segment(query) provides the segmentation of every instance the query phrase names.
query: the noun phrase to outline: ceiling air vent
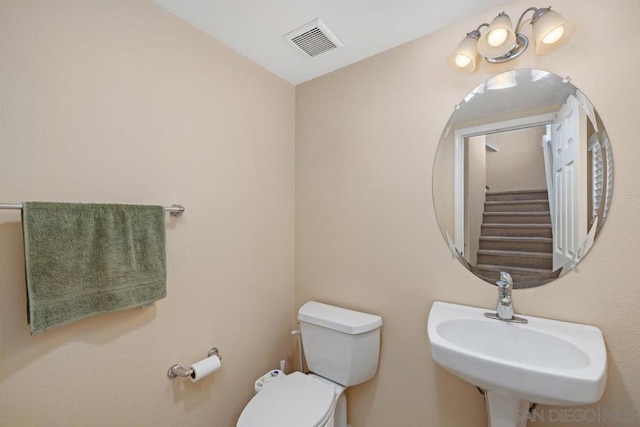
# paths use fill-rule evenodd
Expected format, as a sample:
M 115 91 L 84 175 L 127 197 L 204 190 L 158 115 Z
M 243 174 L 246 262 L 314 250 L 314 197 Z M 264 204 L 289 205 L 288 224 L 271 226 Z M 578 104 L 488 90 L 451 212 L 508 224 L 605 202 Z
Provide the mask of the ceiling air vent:
M 328 51 L 345 46 L 320 19 L 317 19 L 284 35 L 284 37 L 303 52 L 307 56 L 314 57 Z

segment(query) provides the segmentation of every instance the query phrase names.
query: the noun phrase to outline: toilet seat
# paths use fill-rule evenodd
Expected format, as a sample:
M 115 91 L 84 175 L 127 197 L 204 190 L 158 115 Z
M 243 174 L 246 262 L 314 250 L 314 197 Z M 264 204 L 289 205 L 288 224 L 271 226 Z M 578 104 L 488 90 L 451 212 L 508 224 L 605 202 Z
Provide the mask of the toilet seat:
M 336 395 L 334 387 L 302 373 L 295 372 L 271 384 L 253 397 L 243 411 L 235 427 L 262 427 L 267 426 L 290 427 L 321 427 L 331 418 L 336 404 Z

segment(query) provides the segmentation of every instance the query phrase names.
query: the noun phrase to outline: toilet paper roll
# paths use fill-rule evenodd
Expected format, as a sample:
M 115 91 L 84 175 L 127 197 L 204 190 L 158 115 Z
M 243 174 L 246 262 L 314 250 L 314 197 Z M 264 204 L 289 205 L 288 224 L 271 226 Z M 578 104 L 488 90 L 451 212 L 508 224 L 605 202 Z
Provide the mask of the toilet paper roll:
M 215 355 L 204 359 L 191 365 L 192 373 L 190 377 L 193 382 L 196 382 L 205 377 L 218 370 L 221 366 L 221 361 L 219 357 Z

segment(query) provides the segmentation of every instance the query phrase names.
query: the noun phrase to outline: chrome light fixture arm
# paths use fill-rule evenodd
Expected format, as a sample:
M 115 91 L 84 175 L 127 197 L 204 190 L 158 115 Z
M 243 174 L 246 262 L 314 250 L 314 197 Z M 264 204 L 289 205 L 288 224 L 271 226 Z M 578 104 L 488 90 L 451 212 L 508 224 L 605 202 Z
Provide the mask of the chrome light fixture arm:
M 524 11 L 521 15 L 519 19 L 515 28 L 516 35 L 517 34 L 521 33 L 520 32 L 524 17 L 528 12 L 532 11 L 534 12 L 534 16 L 535 18 L 535 14 L 539 9 L 535 7 L 530 7 Z M 532 17 L 532 21 L 533 23 L 533 19 Z
M 479 31 L 484 27 L 489 27 L 489 25 L 488 23 L 484 23 L 480 25 L 474 30 L 473 30 L 466 34 L 467 36 L 473 38 L 477 40 L 482 36 L 482 33 Z
M 529 45 L 529 40 L 524 34 L 520 33 L 516 33 L 516 40 L 514 45 L 512 49 L 508 52 L 503 55 L 494 58 L 488 57 L 484 57 L 487 62 L 492 63 L 500 63 L 507 62 L 516 58 L 522 55 L 527 49 Z

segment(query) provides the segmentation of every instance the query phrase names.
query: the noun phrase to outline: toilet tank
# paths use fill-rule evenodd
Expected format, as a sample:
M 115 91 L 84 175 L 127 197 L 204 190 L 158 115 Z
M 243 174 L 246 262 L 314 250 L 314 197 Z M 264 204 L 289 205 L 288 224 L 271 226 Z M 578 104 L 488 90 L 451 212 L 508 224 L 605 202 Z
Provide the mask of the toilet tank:
M 379 361 L 381 316 L 359 312 L 316 302 L 311 301 L 304 304 L 299 310 L 298 315 L 305 357 L 310 371 L 321 376 L 344 386 L 351 386 L 362 383 L 370 379 L 375 375 Z

